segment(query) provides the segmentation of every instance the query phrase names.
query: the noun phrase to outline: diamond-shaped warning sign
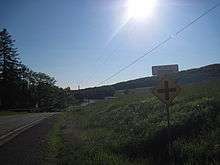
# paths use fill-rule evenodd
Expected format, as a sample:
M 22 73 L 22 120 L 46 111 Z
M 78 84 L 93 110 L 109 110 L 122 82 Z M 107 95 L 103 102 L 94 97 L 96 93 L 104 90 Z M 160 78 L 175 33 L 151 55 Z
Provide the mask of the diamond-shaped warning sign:
M 159 85 L 155 88 L 153 90 L 153 94 L 159 98 L 160 100 L 166 104 L 170 104 L 179 93 L 181 89 L 174 81 L 166 77 L 165 77 L 161 79 Z

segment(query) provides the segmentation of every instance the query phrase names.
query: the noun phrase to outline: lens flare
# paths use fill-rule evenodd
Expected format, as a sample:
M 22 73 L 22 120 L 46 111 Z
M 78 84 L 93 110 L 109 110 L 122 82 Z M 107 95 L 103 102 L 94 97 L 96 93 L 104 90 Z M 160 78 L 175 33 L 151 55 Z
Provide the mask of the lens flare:
M 127 12 L 128 18 L 139 19 L 143 19 L 149 17 L 151 17 L 152 16 L 154 11 L 157 4 L 157 0 L 128 0 L 127 5 Z

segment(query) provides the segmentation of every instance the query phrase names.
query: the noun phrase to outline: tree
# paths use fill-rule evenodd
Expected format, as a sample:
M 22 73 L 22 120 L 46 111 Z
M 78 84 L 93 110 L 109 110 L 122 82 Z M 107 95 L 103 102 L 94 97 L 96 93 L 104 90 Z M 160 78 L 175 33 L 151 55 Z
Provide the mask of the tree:
M 11 105 L 16 99 L 16 91 L 18 87 L 17 83 L 16 85 L 18 78 L 19 80 L 19 75 L 20 71 L 21 63 L 18 57 L 17 47 L 16 49 L 14 46 L 15 39 L 14 41 L 11 36 L 7 30 L 3 29 L 0 33 L 0 84 L 1 88 L 0 89 L 0 99 L 1 107 L 7 107 Z
M 56 80 L 48 75 L 44 73 L 39 72 L 35 72 L 30 69 L 25 65 L 21 63 L 18 57 L 18 52 L 14 45 L 15 40 L 13 40 L 11 36 L 7 30 L 3 29 L 0 33 L 0 108 L 2 109 L 19 108 L 23 109 L 24 108 L 33 109 L 35 106 L 40 108 L 36 110 L 45 111 L 50 111 L 59 110 L 68 106 L 76 102 L 74 96 L 69 88 L 65 90 L 56 86 L 55 84 Z

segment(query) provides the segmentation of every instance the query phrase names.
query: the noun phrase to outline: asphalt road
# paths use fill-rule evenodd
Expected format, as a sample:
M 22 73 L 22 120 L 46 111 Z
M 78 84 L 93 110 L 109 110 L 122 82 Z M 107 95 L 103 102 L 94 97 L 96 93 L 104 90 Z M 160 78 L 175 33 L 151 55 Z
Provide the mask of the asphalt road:
M 7 134 L 10 131 L 38 119 L 43 119 L 37 124 L 26 130 L 21 133 L 14 138 L 0 146 L 0 164 L 3 165 L 32 165 L 45 164 L 44 159 L 44 152 L 46 144 L 46 138 L 50 129 L 52 128 L 53 124 L 56 120 L 58 115 L 56 114 L 43 113 L 41 114 L 31 114 L 15 116 L 11 116 L 0 118 L 1 132 L 3 129 L 3 132 Z M 5 124 L 5 127 L 2 125 L 1 124 Z M 2 131 L 0 135 L 3 135 Z
M 4 116 L 0 116 L 0 137 L 7 134 L 8 133 L 20 127 L 27 125 L 36 121 L 44 119 L 51 116 L 55 114 L 56 113 L 31 113 L 27 114 L 18 115 Z

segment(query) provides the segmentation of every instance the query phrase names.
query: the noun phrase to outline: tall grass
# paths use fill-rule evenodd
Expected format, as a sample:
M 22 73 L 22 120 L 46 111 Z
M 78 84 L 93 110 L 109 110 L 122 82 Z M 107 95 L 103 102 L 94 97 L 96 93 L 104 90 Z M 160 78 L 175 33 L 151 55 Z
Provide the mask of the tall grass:
M 219 114 L 220 102 L 220 90 L 219 81 L 206 84 L 200 85 L 192 85 L 183 87 L 181 93 L 170 107 L 171 113 L 171 138 L 168 140 L 167 131 L 166 111 L 163 104 L 160 103 L 157 98 L 148 93 L 145 94 L 136 92 L 132 92 L 131 94 L 123 95 L 115 100 L 109 101 L 101 101 L 86 107 L 75 110 L 73 107 L 72 112 L 67 112 L 68 120 L 74 120 L 77 124 L 80 130 L 80 138 L 82 143 L 77 145 L 69 144 L 61 158 L 63 164 L 69 164 L 73 163 L 78 164 L 219 164 L 219 130 L 220 118 Z M 168 157 L 169 140 L 172 142 L 171 155 Z
M 49 131 L 47 139 L 47 144 L 44 153 L 45 157 L 44 162 L 44 164 L 56 164 L 58 160 L 59 155 L 62 151 L 64 147 L 63 139 L 62 137 L 62 133 L 61 131 L 64 120 L 64 114 L 61 114 L 54 125 L 53 126 L 51 130 Z

